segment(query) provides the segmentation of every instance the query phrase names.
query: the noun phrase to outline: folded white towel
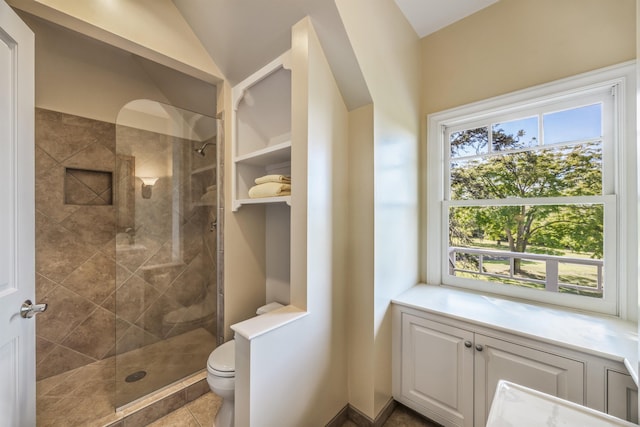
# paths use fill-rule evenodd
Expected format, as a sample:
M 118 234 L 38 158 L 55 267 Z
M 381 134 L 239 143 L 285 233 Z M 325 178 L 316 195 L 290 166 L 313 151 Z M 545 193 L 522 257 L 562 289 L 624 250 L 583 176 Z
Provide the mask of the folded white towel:
M 255 179 L 255 184 L 262 184 L 270 182 L 283 183 L 291 183 L 291 177 L 287 175 L 279 175 L 273 174 L 271 175 L 266 175 Z
M 271 182 L 261 184 L 257 185 L 250 188 L 248 194 L 250 198 L 254 198 L 275 197 L 289 195 L 291 194 L 291 186 L 290 184 Z

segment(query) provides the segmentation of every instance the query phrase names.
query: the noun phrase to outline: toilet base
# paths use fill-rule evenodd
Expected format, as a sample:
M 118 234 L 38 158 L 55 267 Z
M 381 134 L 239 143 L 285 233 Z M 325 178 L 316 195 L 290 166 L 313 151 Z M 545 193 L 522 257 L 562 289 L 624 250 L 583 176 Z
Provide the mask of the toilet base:
M 234 427 L 234 402 L 223 398 L 222 404 L 215 418 L 215 427 Z

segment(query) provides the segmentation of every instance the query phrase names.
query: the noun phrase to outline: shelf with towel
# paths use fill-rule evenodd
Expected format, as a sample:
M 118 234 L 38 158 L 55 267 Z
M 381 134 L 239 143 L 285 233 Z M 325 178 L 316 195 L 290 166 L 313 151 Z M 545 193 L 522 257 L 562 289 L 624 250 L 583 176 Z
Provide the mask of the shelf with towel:
M 291 196 L 278 196 L 280 197 L 275 197 L 255 198 L 253 199 L 249 198 L 236 200 L 241 205 L 262 204 L 281 203 L 285 203 L 289 206 L 291 206 Z
M 239 156 L 236 157 L 235 162 L 238 164 L 245 164 L 257 166 L 264 166 L 282 163 L 290 161 L 291 155 L 291 141 L 287 139 L 287 141 Z
M 249 192 L 256 184 L 255 179 L 272 174 L 291 176 L 292 141 L 291 134 L 291 81 L 290 52 L 286 52 L 232 88 L 232 124 L 234 128 L 232 134 L 232 210 L 237 211 L 242 205 L 260 205 L 278 203 L 291 204 L 288 195 L 282 195 L 277 191 L 272 194 L 264 193 L 265 197 L 250 196 Z
M 263 279 L 264 285 L 260 292 L 270 301 L 289 302 L 290 296 L 291 226 L 292 208 L 291 187 L 292 162 L 295 143 L 292 138 L 292 63 L 291 52 L 287 51 L 233 87 L 231 91 L 232 105 L 230 125 L 231 123 L 231 210 L 236 212 L 240 209 L 249 211 L 238 216 L 238 224 L 243 230 L 243 238 L 247 247 L 265 247 L 264 255 L 258 260 L 263 267 L 254 276 L 251 286 L 258 286 Z

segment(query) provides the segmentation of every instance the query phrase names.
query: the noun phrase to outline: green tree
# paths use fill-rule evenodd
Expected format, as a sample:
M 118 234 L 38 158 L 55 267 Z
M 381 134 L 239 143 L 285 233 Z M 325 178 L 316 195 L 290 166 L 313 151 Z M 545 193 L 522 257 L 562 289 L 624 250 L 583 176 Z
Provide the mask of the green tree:
M 538 149 L 527 151 L 512 151 L 527 146 L 523 143 L 524 131 L 512 135 L 499 128 L 492 133 L 492 151 L 506 153 L 465 160 L 451 160 L 451 199 L 498 199 L 515 198 L 522 199 L 522 203 L 515 206 L 468 207 L 455 209 L 452 214 L 454 228 L 450 233 L 459 235 L 462 231 L 455 230 L 456 224 L 465 224 L 465 229 L 481 230 L 485 236 L 495 240 L 507 240 L 511 252 L 526 252 L 527 246 L 533 242 L 556 248 L 569 247 L 598 254 L 602 254 L 602 207 L 562 205 L 526 205 L 526 198 L 589 195 L 601 194 L 602 188 L 601 164 L 602 154 L 599 143 L 586 144 L 553 149 Z M 487 127 L 454 134 L 451 143 L 451 155 L 482 153 L 488 143 Z M 515 272 L 520 273 L 520 260 L 515 259 Z

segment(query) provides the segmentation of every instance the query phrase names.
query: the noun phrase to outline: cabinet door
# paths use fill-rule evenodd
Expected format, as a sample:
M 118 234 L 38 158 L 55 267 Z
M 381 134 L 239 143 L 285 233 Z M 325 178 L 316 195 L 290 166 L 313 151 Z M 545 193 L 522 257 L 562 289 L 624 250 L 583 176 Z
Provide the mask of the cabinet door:
M 607 370 L 607 395 L 606 399 L 607 405 L 607 413 L 614 416 L 634 423 L 638 423 L 638 389 L 630 375 L 621 373 L 611 370 Z
M 404 403 L 444 426 L 460 426 L 469 427 L 473 425 L 473 333 L 468 331 L 444 325 L 408 314 L 402 313 L 402 341 L 401 396 Z
M 575 360 L 481 335 L 476 333 L 475 374 L 475 417 L 477 426 L 484 426 L 489 412 L 498 381 L 502 379 L 580 404 L 584 402 L 584 363 Z

